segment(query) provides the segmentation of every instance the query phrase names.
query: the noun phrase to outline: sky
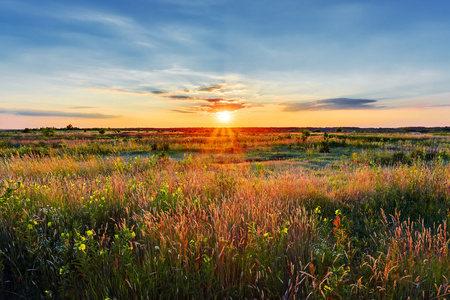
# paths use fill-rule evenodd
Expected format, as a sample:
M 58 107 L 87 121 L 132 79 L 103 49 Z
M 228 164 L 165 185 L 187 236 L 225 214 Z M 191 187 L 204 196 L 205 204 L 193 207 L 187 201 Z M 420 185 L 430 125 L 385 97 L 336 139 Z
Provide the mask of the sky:
M 74 126 L 79 127 L 193 127 L 231 126 L 292 127 L 316 126 L 321 127 L 344 126 L 373 127 L 433 126 L 450 126 L 450 2 L 446 0 L 437 1 L 409 0 L 362 0 L 356 1 L 314 0 L 132 0 L 64 0 L 0 0 L 0 128 L 7 129 Z M 229 111 L 230 122 L 226 124 L 217 117 Z

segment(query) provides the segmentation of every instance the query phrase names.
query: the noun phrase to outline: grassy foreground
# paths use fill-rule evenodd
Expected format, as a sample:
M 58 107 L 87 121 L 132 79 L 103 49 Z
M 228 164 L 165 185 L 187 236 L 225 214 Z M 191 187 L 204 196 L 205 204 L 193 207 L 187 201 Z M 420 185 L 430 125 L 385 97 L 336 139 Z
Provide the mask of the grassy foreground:
M 450 257 L 449 248 L 450 192 L 449 137 L 423 136 L 352 135 L 346 134 L 325 136 L 319 134 L 304 138 L 301 133 L 251 132 L 213 134 L 209 132 L 170 133 L 164 136 L 158 133 L 101 136 L 89 133 L 65 132 L 46 138 L 36 133 L 17 133 L 4 137 L 0 151 L 0 299 L 135 299 L 202 298 L 337 299 L 433 299 L 450 297 Z

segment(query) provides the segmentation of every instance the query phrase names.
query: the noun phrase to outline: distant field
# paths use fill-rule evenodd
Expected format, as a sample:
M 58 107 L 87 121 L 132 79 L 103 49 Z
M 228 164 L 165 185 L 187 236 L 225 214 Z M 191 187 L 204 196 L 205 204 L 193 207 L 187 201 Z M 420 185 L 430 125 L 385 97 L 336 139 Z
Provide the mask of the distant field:
M 450 229 L 446 226 L 450 216 L 450 135 L 445 133 L 317 132 L 271 128 L 205 129 L 168 130 L 54 130 L 50 129 L 1 132 L 0 140 L 0 299 L 126 299 L 213 298 L 358 299 L 436 299 L 450 296 Z

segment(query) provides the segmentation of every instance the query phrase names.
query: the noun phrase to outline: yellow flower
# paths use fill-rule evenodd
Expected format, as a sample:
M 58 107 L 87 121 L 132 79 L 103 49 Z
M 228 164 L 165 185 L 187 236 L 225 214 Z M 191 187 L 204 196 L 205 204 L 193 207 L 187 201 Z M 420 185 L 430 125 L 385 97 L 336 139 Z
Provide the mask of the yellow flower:
M 88 237 L 89 235 L 89 237 L 93 235 L 93 231 L 92 230 L 88 230 L 86 233 Z
M 79 244 L 81 245 L 77 248 L 80 250 L 84 251 L 86 249 L 86 245 L 84 244 Z
M 28 224 L 28 227 L 30 230 L 33 229 L 33 225 L 32 224 Z

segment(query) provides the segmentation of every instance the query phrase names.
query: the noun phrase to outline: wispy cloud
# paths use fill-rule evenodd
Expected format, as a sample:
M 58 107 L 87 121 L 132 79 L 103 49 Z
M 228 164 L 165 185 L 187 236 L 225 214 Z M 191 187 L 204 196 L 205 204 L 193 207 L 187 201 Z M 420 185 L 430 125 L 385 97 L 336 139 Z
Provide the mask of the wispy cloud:
M 102 88 L 101 91 L 105 91 L 119 93 L 125 93 L 137 95 L 151 95 L 174 102 L 184 102 L 177 108 L 171 110 L 175 112 L 188 113 L 216 113 L 220 111 L 235 111 L 260 106 L 261 104 L 251 103 L 255 96 L 251 94 L 247 94 L 247 86 L 242 83 L 221 83 L 211 78 L 207 78 L 210 83 L 205 82 L 206 77 L 201 80 L 192 80 L 192 84 L 180 85 L 177 89 L 166 87 L 162 90 L 143 83 L 136 84 L 130 87 L 112 87 Z M 163 73 L 182 73 L 191 74 L 185 70 L 178 70 L 173 69 L 163 71 Z M 187 107 L 186 103 L 189 103 Z
M 285 106 L 283 111 L 288 112 L 302 111 L 319 110 L 344 110 L 367 109 L 373 109 L 382 108 L 385 106 L 378 106 L 372 105 L 377 102 L 377 100 L 365 99 L 337 98 L 328 99 L 311 101 L 302 102 L 286 103 L 282 104 Z
M 254 107 L 256 105 L 248 103 L 244 98 L 224 94 L 224 87 L 221 85 L 209 85 L 209 86 L 192 90 L 181 90 L 181 93 L 176 92 L 161 96 L 171 100 L 190 101 L 198 104 L 180 109 L 173 109 L 172 111 L 183 113 L 216 113 L 222 111 L 228 111 L 232 112 L 243 109 Z M 199 92 L 213 94 L 214 96 L 212 97 L 197 96 Z M 221 97 L 214 97 L 218 92 Z M 188 93 L 190 95 L 182 94 L 184 93 Z
M 183 95 L 169 95 L 164 97 L 176 100 L 198 100 L 201 98 L 189 96 Z
M 213 85 L 211 86 L 199 89 L 197 90 L 200 92 L 212 92 L 217 91 L 222 89 L 222 85 Z
M 90 106 L 72 106 L 68 108 L 73 109 L 91 109 L 96 108 L 98 107 Z
M 234 102 L 212 102 L 214 103 L 200 105 L 189 107 L 187 107 L 181 110 L 180 109 L 174 110 L 172 111 L 183 112 L 181 113 L 198 112 L 211 113 L 211 114 L 219 112 L 224 111 L 234 112 L 239 110 L 252 107 L 252 105 L 244 103 Z
M 0 114 L 9 114 L 21 116 L 52 117 L 72 117 L 76 118 L 99 119 L 105 119 L 118 118 L 118 115 L 111 115 L 99 113 L 83 113 L 69 112 L 49 110 L 37 110 L 15 109 L 0 109 Z
M 193 111 L 187 111 L 176 109 L 171 110 L 174 112 L 183 113 L 196 113 Z

